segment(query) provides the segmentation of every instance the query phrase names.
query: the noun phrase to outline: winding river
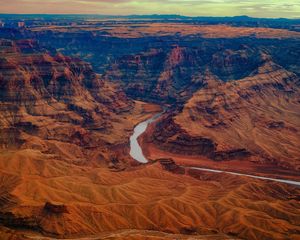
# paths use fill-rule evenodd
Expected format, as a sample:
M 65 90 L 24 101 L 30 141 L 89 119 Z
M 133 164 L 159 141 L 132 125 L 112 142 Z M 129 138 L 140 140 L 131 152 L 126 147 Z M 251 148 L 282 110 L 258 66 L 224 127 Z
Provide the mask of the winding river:
M 134 132 L 130 138 L 130 154 L 132 158 L 141 163 L 147 163 L 149 160 L 144 156 L 143 151 L 141 147 L 138 142 L 138 138 L 146 131 L 149 124 L 150 124 L 159 118 L 163 113 L 158 113 L 149 119 L 140 123 L 134 128 Z M 220 173 L 225 173 L 233 175 L 244 176 L 257 179 L 266 180 L 277 182 L 284 183 L 292 185 L 300 186 L 300 182 L 296 181 L 282 179 L 278 179 L 272 178 L 253 175 L 227 171 L 211 169 L 206 168 L 190 167 L 185 167 L 185 168 L 201 170 L 202 171 Z
M 160 117 L 163 113 L 158 113 L 149 119 L 145 121 L 140 123 L 134 128 L 134 132 L 132 136 L 130 138 L 130 154 L 132 158 L 141 163 L 146 163 L 148 162 L 148 158 L 147 160 L 144 155 L 141 147 L 138 142 L 138 138 L 145 132 L 149 124 L 153 122 Z

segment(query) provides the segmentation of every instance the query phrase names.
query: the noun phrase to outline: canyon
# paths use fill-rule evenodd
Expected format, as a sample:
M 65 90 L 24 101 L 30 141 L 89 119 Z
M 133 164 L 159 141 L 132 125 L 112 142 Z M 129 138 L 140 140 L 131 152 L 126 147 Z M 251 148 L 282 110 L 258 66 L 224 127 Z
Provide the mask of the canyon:
M 223 166 L 230 170 L 241 167 L 253 169 L 250 171 L 267 173 L 268 169 L 272 169 L 270 174 L 285 174 L 289 177 L 299 178 L 299 124 L 299 76 L 283 69 L 270 60 L 269 55 L 266 61 L 248 77 L 235 81 L 223 83 L 219 81 L 212 81 L 203 88 L 193 94 L 184 106 L 182 110 L 168 115 L 155 126 L 155 130 L 149 133 L 150 138 L 144 141 L 157 146 L 162 150 L 179 155 L 191 156 L 191 159 L 186 161 L 187 164 L 198 165 L 204 167 L 203 163 L 208 159 L 215 166 Z M 236 162 L 230 166 L 229 162 Z M 180 163 L 185 163 L 181 158 Z M 151 154 L 150 158 L 154 158 Z
M 33 25 L 23 29 L 3 28 L 0 32 L 0 239 L 249 239 L 300 239 L 300 187 L 296 183 L 300 183 L 300 124 L 300 61 L 300 33 L 289 29 L 224 24 L 201 24 L 193 21 L 141 20 L 87 20 L 71 27 L 56 19 L 48 26 Z M 284 179 L 288 182 L 273 181 Z

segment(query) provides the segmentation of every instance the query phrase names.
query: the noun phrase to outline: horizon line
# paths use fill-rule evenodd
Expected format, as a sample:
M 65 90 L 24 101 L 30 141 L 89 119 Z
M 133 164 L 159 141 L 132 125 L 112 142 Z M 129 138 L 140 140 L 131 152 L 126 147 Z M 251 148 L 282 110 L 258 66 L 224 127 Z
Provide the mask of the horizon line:
M 131 17 L 135 16 L 139 17 L 156 16 L 174 16 L 186 18 L 232 18 L 243 17 L 253 19 L 268 19 L 273 20 L 277 19 L 296 20 L 300 20 L 300 17 L 291 18 L 281 17 L 256 17 L 247 15 L 243 15 L 221 16 L 206 16 L 202 15 L 196 16 L 192 16 L 176 14 L 155 14 L 157 13 L 149 14 L 120 14 L 116 15 L 112 14 L 90 13 L 1 13 L 0 11 L 0 15 L 17 15 L 21 16 L 36 15 L 42 16 L 40 15 L 45 15 L 68 16 L 77 16 L 75 15 L 82 16 L 92 16 L 113 17 Z

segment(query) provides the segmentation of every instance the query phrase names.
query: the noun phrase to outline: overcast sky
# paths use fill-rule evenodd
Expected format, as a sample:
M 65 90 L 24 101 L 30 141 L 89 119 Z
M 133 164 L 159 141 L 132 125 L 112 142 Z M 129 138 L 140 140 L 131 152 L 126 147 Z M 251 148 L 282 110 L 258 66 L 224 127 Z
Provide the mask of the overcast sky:
M 230 16 L 245 15 L 257 17 L 277 17 L 300 18 L 300 0 L 0 0 L 0 13 L 81 13 L 102 14 L 117 15 L 140 14 L 178 14 L 190 16 Z

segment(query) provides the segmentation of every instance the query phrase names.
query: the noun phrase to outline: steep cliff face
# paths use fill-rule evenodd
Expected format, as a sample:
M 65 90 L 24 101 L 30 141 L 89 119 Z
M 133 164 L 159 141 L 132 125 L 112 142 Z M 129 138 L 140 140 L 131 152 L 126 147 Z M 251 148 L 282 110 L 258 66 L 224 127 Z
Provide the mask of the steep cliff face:
M 127 93 L 136 98 L 145 98 L 168 101 L 170 102 L 187 100 L 198 89 L 212 82 L 222 81 L 237 80 L 247 76 L 261 65 L 264 61 L 259 49 L 243 46 L 233 47 L 228 49 L 221 45 L 212 46 L 208 46 L 204 43 L 199 47 L 184 47 L 174 46 L 170 48 L 162 49 L 153 49 L 147 52 L 132 56 L 123 57 L 118 63 L 114 65 L 106 72 L 105 77 L 111 80 L 118 80 L 123 83 Z
M 189 155 L 204 155 L 216 161 L 239 159 L 246 159 L 259 162 L 267 161 L 281 168 L 299 171 L 300 144 L 299 139 L 299 113 L 300 109 L 299 98 L 299 76 L 287 71 L 273 62 L 270 56 L 263 54 L 261 56 L 262 62 L 260 66 L 250 73 L 248 77 L 235 81 L 231 81 L 224 83 L 219 82 L 205 87 L 195 92 L 193 96 L 184 106 L 182 110 L 158 123 L 153 136 L 154 143 L 161 148 L 174 153 Z
M 74 161 L 84 161 L 89 153 L 88 148 L 103 147 L 106 143 L 105 135 L 112 133 L 114 121 L 118 114 L 131 111 L 133 104 L 120 89 L 103 81 L 93 71 L 91 65 L 78 59 L 67 57 L 60 54 L 53 56 L 46 52 L 42 53 L 35 47 L 35 43 L 30 41 L 21 41 L 15 42 L 4 40 L 1 43 L 0 74 L 0 124 L 1 128 L 0 143 L 2 149 L 14 149 L 27 148 L 36 149 L 50 153 L 57 154 L 64 159 L 70 159 Z
M 193 51 L 198 51 L 202 60 L 207 63 L 211 60 L 211 56 L 216 53 L 214 61 L 217 67 L 227 63 L 228 69 L 224 68 L 220 74 L 229 74 L 232 70 L 228 60 L 242 60 L 240 65 L 233 68 L 241 67 L 242 72 L 245 68 L 246 64 L 253 63 L 253 60 L 247 61 L 244 56 L 239 57 L 236 51 L 243 50 L 247 46 L 255 52 L 262 49 L 270 51 L 275 60 L 290 71 L 296 70 L 299 73 L 298 65 L 299 33 L 294 31 L 290 31 L 279 29 L 264 28 L 234 27 L 226 25 L 179 24 L 161 23 L 146 22 L 148 23 L 126 22 L 120 22 L 100 22 L 90 23 L 71 27 L 55 26 L 34 27 L 27 30 L 1 31 L 0 37 L 16 39 L 17 38 L 30 38 L 37 39 L 42 46 L 54 51 L 57 49 L 66 55 L 77 56 L 92 64 L 96 72 L 103 73 L 114 64 L 121 64 L 128 58 L 129 62 L 137 56 L 142 55 L 152 51 L 149 49 L 155 49 L 164 53 L 164 57 L 159 60 L 159 62 L 152 71 L 160 71 L 173 48 L 177 45 L 186 52 Z M 161 74 L 151 74 L 148 69 L 147 77 L 158 76 Z M 135 88 L 136 90 L 145 88 L 138 82 L 139 87 Z M 185 78 L 186 72 L 182 71 L 181 78 Z M 123 73 L 127 68 L 120 69 Z M 151 66 L 150 58 L 148 62 Z M 133 78 L 137 83 L 137 79 Z

